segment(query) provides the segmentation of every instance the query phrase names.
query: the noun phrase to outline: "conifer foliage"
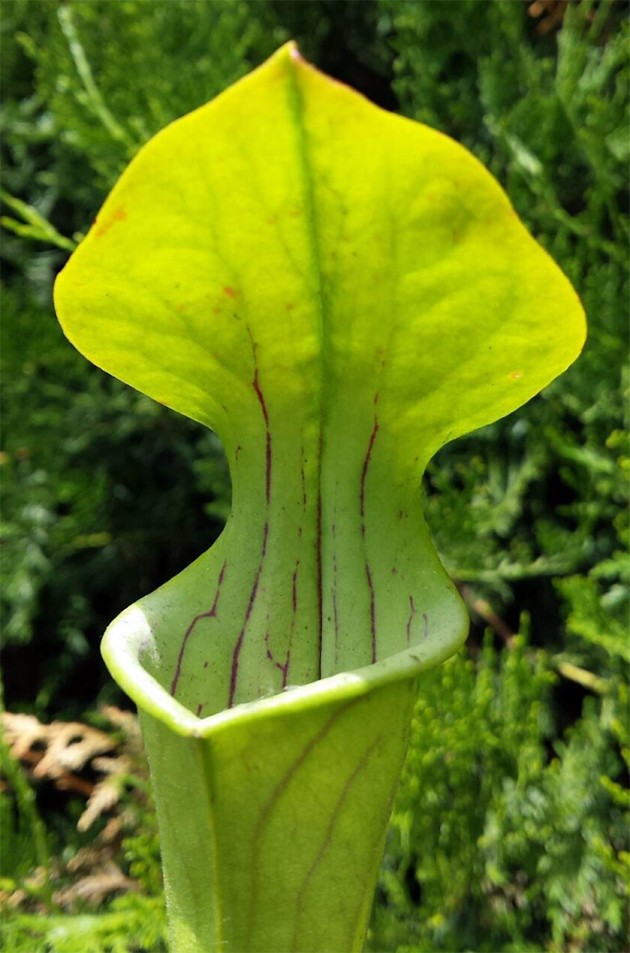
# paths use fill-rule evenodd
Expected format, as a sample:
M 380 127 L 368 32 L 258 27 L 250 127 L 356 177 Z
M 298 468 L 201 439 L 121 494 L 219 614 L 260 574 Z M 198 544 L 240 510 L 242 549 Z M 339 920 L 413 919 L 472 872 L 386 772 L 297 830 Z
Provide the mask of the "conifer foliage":
M 447 132 L 475 152 L 505 186 L 520 216 L 566 272 L 585 302 L 591 332 L 584 354 L 572 369 L 520 412 L 442 450 L 427 472 L 425 510 L 440 555 L 472 610 L 473 629 L 465 652 L 421 680 L 410 751 L 392 822 L 368 943 L 371 951 L 611 951 L 623 950 L 627 935 L 628 811 L 628 450 L 623 394 L 627 384 L 627 158 L 628 26 L 622 3 L 588 0 L 553 5 L 501 0 L 401 3 L 396 0 L 310 0 L 306 3 L 200 0 L 48 3 L 43 0 L 2 0 L 3 293 L 3 550 L 4 693 L 8 710 L 1 797 L 3 945 L 9 952 L 164 949 L 158 843 L 143 765 L 128 727 L 95 712 L 95 703 L 122 702 L 107 678 L 96 648 L 105 625 L 122 608 L 171 577 L 211 544 L 231 503 L 227 469 L 216 438 L 91 368 L 65 343 L 52 314 L 51 281 L 95 215 L 105 193 L 140 145 L 171 119 L 203 104 L 293 36 L 309 59 L 381 104 Z M 58 722 L 76 722 L 68 738 L 96 747 L 82 763 L 72 744 L 58 741 L 57 776 L 36 767 L 62 732 Z M 107 870 L 117 886 L 103 890 Z

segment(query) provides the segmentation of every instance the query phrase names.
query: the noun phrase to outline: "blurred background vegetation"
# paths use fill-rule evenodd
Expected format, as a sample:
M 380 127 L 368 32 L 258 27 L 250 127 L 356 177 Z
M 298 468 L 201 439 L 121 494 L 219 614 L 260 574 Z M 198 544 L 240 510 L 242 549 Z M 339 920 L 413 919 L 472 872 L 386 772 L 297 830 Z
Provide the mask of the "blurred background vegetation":
M 462 654 L 422 680 L 407 766 L 393 817 L 368 942 L 373 953 L 436 951 L 626 951 L 630 849 L 628 834 L 628 581 L 628 339 L 628 11 L 626 3 L 590 0 L 306 0 L 1 0 L 1 40 L 3 199 L 2 377 L 3 381 L 2 531 L 5 739 L 0 749 L 4 780 L 0 789 L 2 942 L 13 953 L 164 950 L 164 928 L 157 839 L 146 771 L 133 720 L 100 660 L 98 644 L 105 626 L 121 609 L 174 575 L 216 539 L 230 504 L 227 468 L 215 437 L 92 368 L 64 341 L 50 305 L 53 278 L 94 217 L 107 191 L 139 146 L 165 123 L 207 101 L 293 36 L 309 59 L 380 104 L 442 130 L 471 148 L 502 182 L 522 218 L 573 281 L 589 314 L 590 337 L 583 356 L 563 377 L 519 412 L 444 449 L 426 476 L 426 512 L 439 552 L 472 611 L 472 634 Z

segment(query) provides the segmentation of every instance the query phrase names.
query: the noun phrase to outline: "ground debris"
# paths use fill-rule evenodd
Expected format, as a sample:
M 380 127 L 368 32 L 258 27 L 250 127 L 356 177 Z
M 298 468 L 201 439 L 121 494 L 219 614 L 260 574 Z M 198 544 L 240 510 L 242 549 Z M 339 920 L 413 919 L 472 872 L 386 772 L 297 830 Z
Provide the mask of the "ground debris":
M 12 755 L 20 764 L 32 786 L 39 791 L 46 786 L 85 801 L 85 806 L 77 822 L 78 832 L 85 832 L 100 819 L 102 824 L 91 843 L 78 849 L 69 857 L 51 857 L 49 870 L 39 867 L 28 876 L 15 881 L 6 877 L 0 884 L 0 909 L 37 913 L 47 910 L 51 902 L 57 910 L 73 911 L 98 907 L 110 896 L 117 893 L 138 892 L 139 886 L 119 865 L 123 840 L 135 828 L 137 809 L 135 799 L 129 800 L 129 787 L 143 786 L 148 776 L 137 717 L 113 706 L 102 706 L 100 712 L 112 726 L 111 732 L 80 722 L 60 722 L 42 723 L 33 715 L 5 712 L 0 713 L 0 726 L 6 743 Z M 13 788 L 8 780 L 0 778 L 0 790 L 11 793 Z
M 49 724 L 42 723 L 33 715 L 5 712 L 1 713 L 0 720 L 6 741 L 12 754 L 23 765 L 31 781 L 50 781 L 59 790 L 77 794 L 87 799 L 86 807 L 77 824 L 79 831 L 85 831 L 102 815 L 116 808 L 130 775 L 137 772 L 137 756 L 141 750 L 140 732 L 136 716 L 112 706 L 103 706 L 100 710 L 119 732 L 111 734 L 83 723 L 54 721 Z

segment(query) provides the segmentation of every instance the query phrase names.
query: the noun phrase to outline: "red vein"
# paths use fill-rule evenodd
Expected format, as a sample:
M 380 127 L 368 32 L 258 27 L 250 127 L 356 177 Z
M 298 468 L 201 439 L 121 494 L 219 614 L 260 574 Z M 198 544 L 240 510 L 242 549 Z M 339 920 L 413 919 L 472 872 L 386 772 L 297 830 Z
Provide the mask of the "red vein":
M 252 382 L 252 386 L 255 392 L 263 417 L 265 424 L 266 438 L 265 463 L 265 494 L 267 506 L 269 505 L 271 496 L 272 452 L 272 441 L 268 408 L 263 391 L 260 385 L 259 375 L 258 354 L 258 346 L 253 337 L 251 329 L 248 326 L 247 330 L 249 335 L 252 348 L 254 367 L 254 374 Z
M 268 408 L 263 391 L 260 385 L 258 358 L 258 345 L 254 339 L 250 326 L 247 330 L 251 343 L 254 365 L 254 373 L 252 381 L 252 385 L 258 401 L 265 424 L 265 496 L 267 511 L 267 515 L 263 529 L 261 556 L 250 594 L 244 620 L 233 651 L 228 702 L 228 708 L 233 706 L 237 686 L 240 655 L 258 591 L 260 579 L 267 550 L 267 544 L 269 528 L 269 508 L 271 497 L 272 458 L 272 441 Z
M 299 569 L 300 561 L 299 558 L 296 562 L 295 568 L 292 577 L 292 606 L 293 620 L 295 620 L 297 609 L 297 580 Z
M 411 595 L 409 596 L 410 612 L 409 617 L 407 622 L 406 631 L 406 637 L 407 645 L 410 645 L 412 623 L 417 611 L 413 597 Z
M 321 677 L 322 663 L 323 633 L 323 580 L 322 557 L 322 496 L 321 477 L 323 446 L 323 434 L 320 429 L 318 450 L 319 472 L 317 504 L 316 519 L 316 567 L 318 602 L 319 622 L 319 643 L 318 647 L 319 669 L 319 674 Z
M 303 508 L 305 511 L 307 504 L 306 480 L 305 469 L 305 462 L 304 457 L 302 457 L 300 475 L 301 473 L 302 498 Z
M 332 730 L 336 722 L 359 702 L 360 698 L 354 698 L 345 702 L 335 710 L 324 724 L 306 744 L 297 757 L 280 778 L 260 812 L 252 836 L 252 848 L 251 853 L 252 861 L 250 865 L 251 879 L 250 899 L 247 920 L 247 935 L 251 936 L 255 920 L 256 910 L 258 902 L 258 881 L 256 877 L 256 871 L 260 868 L 257 862 L 260 845 L 260 840 L 264 829 L 273 813 L 274 808 L 298 771 L 304 764 L 313 751 Z
M 365 493 L 367 476 L 371 461 L 375 442 L 379 429 L 379 421 L 375 413 L 373 428 L 370 436 L 367 451 L 364 459 L 361 473 L 359 502 L 360 506 L 361 534 L 365 538 Z M 376 661 L 377 642 L 376 637 L 376 618 L 375 595 L 372 573 L 369 564 L 366 559 L 365 567 L 370 595 L 371 652 L 372 656 L 372 663 Z M 378 393 L 374 398 L 374 406 L 378 404 Z
M 339 622 L 338 615 L 337 592 L 338 567 L 336 549 L 336 522 L 331 523 L 331 533 L 333 541 L 333 571 L 332 599 L 334 631 L 335 651 L 335 666 L 338 666 L 339 632 Z
M 215 596 L 211 609 L 205 612 L 198 614 L 192 621 L 185 632 L 180 649 L 173 678 L 170 689 L 171 696 L 175 695 L 183 664 L 183 659 L 189 638 L 198 622 L 203 619 L 212 618 L 216 616 L 220 592 L 224 578 L 226 567 L 226 562 L 224 562 L 219 574 Z
M 257 396 L 261 409 L 265 423 L 266 431 L 265 471 L 265 494 L 267 506 L 270 502 L 271 492 L 272 456 L 272 441 L 269 423 L 269 417 L 265 398 L 259 383 L 259 375 L 258 366 L 256 366 L 252 385 Z
M 335 666 L 338 662 L 339 634 L 339 623 L 337 597 L 337 570 L 338 572 L 336 553 L 333 553 L 333 576 L 332 599 L 334 631 L 335 647 Z
M 370 614 L 371 636 L 371 642 L 372 662 L 376 662 L 376 650 L 377 646 L 376 639 L 376 619 L 375 596 L 372 574 L 368 562 L 365 566 L 369 590 L 370 590 Z
M 300 472 L 302 495 L 302 520 L 306 519 L 307 501 L 306 481 L 305 466 L 304 449 L 302 446 L 302 453 L 300 467 Z M 297 528 L 297 536 L 301 539 L 303 535 L 303 527 L 301 522 Z
M 284 664 L 277 661 L 269 645 L 270 633 L 268 630 L 265 636 L 266 654 L 267 659 L 272 662 L 277 669 L 282 673 L 282 682 L 281 687 L 286 688 L 288 677 L 288 670 L 290 662 L 290 656 L 291 652 L 290 647 L 287 651 Z
M 292 644 L 297 620 L 298 598 L 298 577 L 300 565 L 300 559 L 297 559 L 292 577 L 292 614 L 288 648 L 284 666 L 280 669 L 283 675 L 282 684 L 282 688 L 286 688 L 288 680 L 288 673 Z
M 377 746 L 384 740 L 380 734 L 368 747 L 351 773 L 347 778 L 332 811 L 319 848 L 303 880 L 296 898 L 296 912 L 295 925 L 292 949 L 298 950 L 299 919 L 305 895 L 309 884 L 330 844 L 334 828 L 352 787 L 360 773 L 364 770 Z
M 288 681 L 288 673 L 290 662 L 292 641 L 295 630 L 298 600 L 298 593 L 297 584 L 300 562 L 299 558 L 296 562 L 294 571 L 292 575 L 291 597 L 292 607 L 292 615 L 289 638 L 289 643 L 286 654 L 284 663 L 279 662 L 276 658 L 270 646 L 270 638 L 271 632 L 267 631 L 264 639 L 266 647 L 266 656 L 282 674 L 282 678 L 281 689 L 286 688 Z
M 378 418 L 375 415 L 373 428 L 369 440 L 367 452 L 362 467 L 360 487 L 360 501 L 361 533 L 363 537 L 365 534 L 365 489 L 368 470 L 370 465 L 373 448 L 379 428 Z
M 237 684 L 240 653 L 242 648 L 246 631 L 253 609 L 258 590 L 260 578 L 267 549 L 267 542 L 269 526 L 268 520 L 264 523 L 261 556 L 250 595 L 243 624 L 241 629 L 233 652 L 232 661 L 228 708 L 233 706 Z

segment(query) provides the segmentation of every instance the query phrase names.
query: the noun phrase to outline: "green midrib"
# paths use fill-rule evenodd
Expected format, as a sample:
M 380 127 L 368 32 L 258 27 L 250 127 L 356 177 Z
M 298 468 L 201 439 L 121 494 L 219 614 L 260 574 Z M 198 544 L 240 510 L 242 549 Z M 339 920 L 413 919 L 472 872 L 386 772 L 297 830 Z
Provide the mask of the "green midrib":
M 323 542 L 322 537 L 323 515 L 323 468 L 325 445 L 326 395 L 333 376 L 330 366 L 329 341 L 329 312 L 323 288 L 321 258 L 318 234 L 318 224 L 314 191 L 314 179 L 310 157 L 307 132 L 304 120 L 304 98 L 298 78 L 296 60 L 301 58 L 296 46 L 289 51 L 290 58 L 289 103 L 297 132 L 297 147 L 303 183 L 303 192 L 305 208 L 305 220 L 311 247 L 312 276 L 318 320 L 319 355 L 320 371 L 318 420 L 319 424 L 319 435 L 317 447 L 317 469 L 316 564 L 319 613 L 318 650 L 319 658 L 319 677 L 322 672 L 324 618 L 323 605 Z

